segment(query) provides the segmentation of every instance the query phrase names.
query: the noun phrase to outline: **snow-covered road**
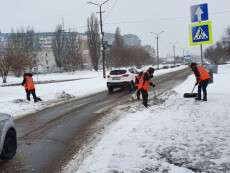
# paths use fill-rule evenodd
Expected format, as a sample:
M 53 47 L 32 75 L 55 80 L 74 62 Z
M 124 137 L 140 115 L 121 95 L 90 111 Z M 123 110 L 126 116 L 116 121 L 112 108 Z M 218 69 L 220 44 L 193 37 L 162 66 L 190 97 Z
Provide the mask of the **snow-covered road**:
M 208 85 L 208 102 L 199 102 L 192 99 L 187 99 L 183 98 L 183 93 L 190 91 L 195 81 L 194 77 L 190 76 L 185 82 L 171 91 L 164 94 L 161 99 L 166 100 L 162 105 L 154 105 L 146 110 L 142 107 L 133 106 L 118 112 L 125 117 L 107 129 L 105 134 L 89 156 L 84 159 L 83 164 L 79 166 L 74 160 L 66 167 L 65 172 L 89 173 L 149 173 L 157 172 L 182 173 L 200 172 L 211 173 L 230 173 L 230 92 L 229 88 L 230 76 L 230 65 L 220 66 L 219 73 L 214 76 L 214 84 Z
M 40 84 L 36 85 L 36 92 L 38 96 L 42 98 L 43 101 L 38 103 L 33 103 L 33 101 L 29 102 L 25 99 L 26 95 L 23 86 L 16 86 L 0 87 L 0 97 L 1 95 L 0 104 L 1 112 L 10 114 L 16 118 L 19 118 L 30 113 L 36 112 L 43 109 L 54 105 L 58 103 L 72 99 L 80 98 L 103 91 L 107 90 L 106 83 L 106 79 L 102 79 L 102 72 L 86 71 L 78 71 L 80 72 L 66 73 L 59 73 L 39 75 L 34 75 L 34 80 L 37 81 L 62 80 L 82 78 L 91 78 L 89 79 L 77 80 L 73 81 L 54 83 Z M 160 75 L 183 69 L 187 66 L 176 67 L 178 68 L 168 69 L 164 69 L 156 71 L 156 75 Z M 22 79 L 10 76 L 8 79 L 8 84 L 13 84 L 22 82 Z

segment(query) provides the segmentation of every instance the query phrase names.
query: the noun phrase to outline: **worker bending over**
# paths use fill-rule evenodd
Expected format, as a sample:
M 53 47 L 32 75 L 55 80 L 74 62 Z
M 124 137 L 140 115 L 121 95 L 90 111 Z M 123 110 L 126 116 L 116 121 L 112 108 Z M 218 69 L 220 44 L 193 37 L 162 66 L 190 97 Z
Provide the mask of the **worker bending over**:
M 148 92 L 150 88 L 150 86 L 154 87 L 156 86 L 152 83 L 151 79 L 153 78 L 154 68 L 151 67 L 143 73 L 139 81 L 138 90 L 140 90 L 142 95 L 143 103 L 144 106 L 146 107 L 150 106 L 148 104 Z
M 201 100 L 201 89 L 203 92 L 203 101 L 207 101 L 207 87 L 209 83 L 210 77 L 208 70 L 203 67 L 202 65 L 198 65 L 195 63 L 191 63 L 191 66 L 190 66 L 192 70 L 193 71 L 196 78 L 196 84 L 194 85 L 198 85 L 198 94 L 197 98 L 194 99 L 199 100 Z

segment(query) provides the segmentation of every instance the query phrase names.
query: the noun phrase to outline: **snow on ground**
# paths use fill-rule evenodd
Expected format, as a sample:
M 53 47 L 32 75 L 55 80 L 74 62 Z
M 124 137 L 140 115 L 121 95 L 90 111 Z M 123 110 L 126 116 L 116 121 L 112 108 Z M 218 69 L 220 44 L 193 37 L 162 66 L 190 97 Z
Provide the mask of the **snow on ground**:
M 195 82 L 195 78 L 191 76 L 183 83 L 175 89 L 164 94 L 161 99 L 167 100 L 163 104 L 153 106 L 148 109 L 141 108 L 139 111 L 133 111 L 123 112 L 123 118 L 119 121 L 113 124 L 106 132 L 100 141 L 95 147 L 90 155 L 84 159 L 82 165 L 75 165 L 73 160 L 67 167 L 66 172 L 89 173 L 151 173 L 155 172 L 166 173 L 190 173 L 194 172 L 203 173 L 230 173 L 230 92 L 229 88 L 230 74 L 230 65 L 225 65 L 220 67 L 218 74 L 214 76 L 214 84 L 208 85 L 208 102 L 202 102 L 196 101 L 192 98 L 183 98 L 184 92 L 191 91 L 192 86 Z
M 44 74 L 35 74 L 33 78 L 34 78 L 34 81 L 42 81 L 59 80 L 77 79 L 79 78 L 91 78 L 98 77 L 98 72 L 94 71 L 90 71 L 84 70 L 86 71 L 69 72 L 58 73 Z M 22 78 L 20 78 L 13 76 L 8 76 L 7 80 L 7 84 L 21 83 L 22 82 Z M 4 85 L 1 79 L 0 84 L 0 85 Z M 101 75 L 102 77 L 102 72 Z
M 29 102 L 25 99 L 26 95 L 23 87 L 21 86 L 0 87 L 0 92 L 1 98 L 0 102 L 1 112 L 8 113 L 12 115 L 16 118 L 18 118 L 26 114 L 40 110 L 57 103 L 59 101 L 65 101 L 71 99 L 83 97 L 92 94 L 105 90 L 106 90 L 106 80 L 102 78 L 102 73 L 90 72 L 82 72 L 81 75 L 78 71 L 75 75 L 71 73 L 57 74 L 53 74 L 40 76 L 41 81 L 46 80 L 56 80 L 71 79 L 75 79 L 80 77 L 87 78 L 91 79 L 86 79 L 74 81 L 55 83 L 42 84 L 36 85 L 36 94 L 43 100 L 42 102 L 34 103 L 31 95 L 31 102 Z M 12 81 L 13 83 L 18 82 L 14 78 Z M 36 75 L 33 77 L 36 78 Z
M 7 113 L 13 115 L 16 119 L 30 113 L 46 108 L 47 106 L 51 106 L 58 103 L 58 102 L 65 101 L 82 97 L 102 91 L 107 90 L 106 84 L 106 80 L 102 78 L 102 72 L 84 71 L 80 72 L 70 73 L 59 73 L 38 75 L 34 75 L 34 80 L 37 81 L 37 80 L 41 81 L 60 80 L 72 79 L 83 78 L 88 78 L 90 79 L 85 79 L 73 81 L 63 82 L 58 83 L 38 84 L 36 86 L 36 94 L 44 101 L 37 103 L 33 103 L 33 101 L 29 102 L 25 99 L 26 95 L 23 86 L 14 86 L 0 87 L 0 97 L 1 95 L 0 104 L 1 112 Z M 158 75 L 185 68 L 187 66 L 182 66 L 177 68 L 164 70 L 160 70 L 157 74 Z M 8 81 L 12 84 L 13 83 L 18 83 L 22 82 L 22 78 L 9 77 Z M 31 100 L 33 100 L 32 97 L 31 95 Z
M 154 74 L 154 75 L 159 76 L 157 75 L 162 75 L 167 73 L 176 71 L 184 69 L 184 68 L 188 66 L 183 65 L 178 67 L 166 69 L 156 70 Z

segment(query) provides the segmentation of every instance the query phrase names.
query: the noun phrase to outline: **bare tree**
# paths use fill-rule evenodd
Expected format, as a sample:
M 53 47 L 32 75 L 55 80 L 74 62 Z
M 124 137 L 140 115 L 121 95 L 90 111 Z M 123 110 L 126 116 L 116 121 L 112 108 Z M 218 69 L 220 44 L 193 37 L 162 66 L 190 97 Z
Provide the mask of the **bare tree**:
M 101 54 L 101 43 L 99 29 L 99 23 L 97 18 L 93 13 L 90 18 L 87 19 L 87 28 L 88 26 L 87 34 L 87 38 L 89 50 L 92 63 L 94 70 L 98 71 L 99 62 Z
M 149 53 L 144 47 L 138 46 L 132 46 L 130 47 L 126 47 L 125 50 L 126 53 L 125 64 L 123 65 L 128 66 L 135 66 L 139 68 L 143 65 L 153 64 L 154 60 L 153 57 L 151 57 Z
M 30 69 L 32 69 L 32 68 L 37 66 L 38 62 L 37 56 L 38 52 L 40 49 L 39 39 L 38 38 L 34 32 L 34 30 L 29 28 L 28 28 L 25 34 L 24 38 L 24 42 L 23 47 L 25 55 L 29 60 L 30 61 L 29 66 Z
M 35 38 L 35 34 L 33 30 L 28 28 L 25 33 L 24 29 L 18 30 L 16 33 L 12 30 L 7 39 L 7 42 L 6 47 L 4 53 L 4 58 L 1 60 L 5 59 L 5 63 L 10 63 L 11 70 L 13 71 L 15 75 L 19 77 L 23 72 L 26 69 L 31 69 L 36 66 L 37 62 L 36 60 L 37 56 L 37 53 L 40 47 L 38 42 L 38 38 Z
M 206 59 L 210 60 L 213 64 L 214 63 L 220 64 L 230 60 L 230 55 L 229 57 L 230 49 L 230 26 L 227 30 L 227 31 L 223 38 L 214 45 L 211 46 L 205 50 L 204 54 Z
M 125 52 L 124 53 L 125 48 L 124 41 L 120 31 L 120 29 L 118 26 L 115 33 L 115 37 L 112 45 L 111 51 L 112 65 L 112 66 L 117 67 L 123 66 L 125 63 L 126 65 Z
M 57 25 L 52 42 L 52 48 L 57 66 L 61 69 L 64 67 L 64 61 L 66 54 L 66 34 L 62 26 L 63 25 Z
M 80 69 L 82 66 L 82 58 L 80 50 L 80 45 L 77 32 L 73 32 L 69 31 L 67 36 L 66 45 L 66 56 L 64 60 L 65 69 L 68 70 L 75 71 L 73 70 Z
M 119 28 L 117 28 L 116 31 L 115 36 L 111 50 L 111 56 L 112 66 L 114 67 L 131 66 L 135 66 L 140 67 L 143 65 L 148 64 L 152 64 L 154 63 L 154 59 L 146 49 L 147 48 L 145 48 L 141 46 L 129 46 L 125 45 L 124 41 Z
M 3 82 L 4 83 L 8 82 L 7 81 L 8 74 L 10 69 L 10 64 L 9 57 L 8 57 L 4 55 L 0 55 L 0 74 L 2 78 Z
M 229 54 L 225 48 L 224 47 L 222 43 L 223 42 L 217 42 L 216 45 L 210 47 L 206 49 L 205 53 L 204 54 L 206 59 L 210 60 L 212 63 L 216 63 L 218 64 L 223 63 L 228 60 L 229 60 Z
M 24 70 L 27 68 L 31 67 L 31 61 L 30 57 L 27 56 L 25 42 L 26 34 L 22 28 L 21 30 L 16 32 L 15 34 L 12 30 L 12 32 L 9 36 L 7 40 L 6 51 L 6 56 L 10 63 L 11 69 L 17 77 L 21 76 Z
M 5 51 L 4 47 L 3 42 L 0 42 L 0 74 L 2 78 L 4 84 L 5 83 L 7 82 L 7 77 L 10 69 L 10 65 L 9 60 L 7 56 L 5 56 Z

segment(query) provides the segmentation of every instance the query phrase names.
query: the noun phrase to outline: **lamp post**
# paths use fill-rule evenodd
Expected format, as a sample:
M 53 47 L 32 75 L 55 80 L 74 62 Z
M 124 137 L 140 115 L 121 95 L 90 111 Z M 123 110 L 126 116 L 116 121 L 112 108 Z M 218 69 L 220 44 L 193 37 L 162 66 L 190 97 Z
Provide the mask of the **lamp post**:
M 177 42 L 173 43 L 171 42 L 169 43 L 173 45 L 173 51 L 174 63 L 174 67 L 176 64 L 176 46 Z
M 99 7 L 100 21 L 101 36 L 102 52 L 102 56 L 103 72 L 103 77 L 106 78 L 105 62 L 105 49 L 104 38 L 103 25 L 102 12 L 103 14 L 102 10 L 102 6 L 111 0 L 107 0 L 101 3 L 96 3 L 89 1 L 88 4 L 94 5 L 98 7 Z
M 160 36 L 159 38 L 160 34 L 161 34 L 165 31 L 162 31 L 158 33 L 152 32 L 150 32 L 156 36 L 157 37 L 155 37 L 157 41 L 157 68 L 159 71 L 159 40 Z

